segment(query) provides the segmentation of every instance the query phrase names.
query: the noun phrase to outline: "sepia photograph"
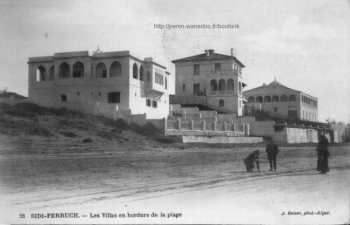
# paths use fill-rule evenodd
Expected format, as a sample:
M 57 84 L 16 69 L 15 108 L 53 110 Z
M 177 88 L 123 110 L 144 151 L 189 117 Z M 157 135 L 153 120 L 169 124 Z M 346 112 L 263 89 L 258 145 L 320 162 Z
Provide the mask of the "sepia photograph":
M 350 0 L 217 0 L 0 0 L 0 170 L 0 224 L 294 224 L 350 224 Z

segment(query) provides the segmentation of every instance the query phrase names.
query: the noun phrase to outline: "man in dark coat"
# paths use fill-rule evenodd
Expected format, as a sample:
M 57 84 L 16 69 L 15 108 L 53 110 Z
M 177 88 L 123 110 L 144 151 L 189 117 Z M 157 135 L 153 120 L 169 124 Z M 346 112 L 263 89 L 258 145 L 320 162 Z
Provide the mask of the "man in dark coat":
M 321 155 L 320 144 L 318 143 L 316 147 L 317 157 L 317 171 L 321 171 L 321 157 L 322 159 Z M 320 142 L 320 138 L 319 136 L 319 140 Z
M 279 151 L 278 146 L 274 143 L 272 139 L 268 139 L 268 144 L 266 146 L 267 159 L 268 157 L 270 167 L 270 171 L 276 171 L 276 161 L 277 155 Z
M 317 153 L 318 157 L 317 164 L 317 170 L 324 174 L 328 172 L 329 172 L 328 160 L 330 153 L 329 155 L 328 146 L 329 142 L 326 136 L 322 134 L 321 136 L 320 134 L 319 141 L 317 147 Z
M 254 164 L 256 164 L 257 170 L 260 171 L 259 162 L 259 150 L 257 150 L 251 153 L 244 159 L 244 163 L 246 167 L 247 172 L 252 172 L 254 168 Z

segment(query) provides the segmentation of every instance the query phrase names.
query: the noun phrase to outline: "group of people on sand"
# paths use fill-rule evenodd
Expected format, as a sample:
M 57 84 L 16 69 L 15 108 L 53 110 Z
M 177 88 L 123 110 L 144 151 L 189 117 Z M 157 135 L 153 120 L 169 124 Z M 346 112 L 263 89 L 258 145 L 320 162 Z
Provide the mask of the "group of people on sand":
M 319 135 L 319 140 L 316 148 L 317 154 L 317 171 L 318 171 L 323 174 L 329 172 L 328 160 L 330 153 L 329 155 L 328 147 L 329 143 L 327 137 L 323 134 Z M 270 138 L 271 139 L 267 139 L 267 144 L 265 149 L 269 163 L 270 171 L 276 171 L 277 167 L 277 163 L 276 162 L 279 151 L 278 146 L 274 143 L 272 139 Z M 247 172 L 253 172 L 253 171 L 256 166 L 257 171 L 261 172 L 260 171 L 260 164 L 259 162 L 260 154 L 259 150 L 255 150 L 255 151 L 251 153 L 243 160 L 246 168 Z
M 277 167 L 276 158 L 277 160 L 277 155 L 279 151 L 278 146 L 271 140 L 273 139 L 267 139 L 268 142 L 266 146 L 266 150 L 268 161 L 269 161 L 270 171 L 276 171 Z M 255 151 L 251 153 L 244 159 L 244 163 L 246 167 L 247 172 L 252 172 L 256 164 L 256 167 L 259 172 L 260 171 L 259 160 L 260 154 L 259 150 L 255 150 Z

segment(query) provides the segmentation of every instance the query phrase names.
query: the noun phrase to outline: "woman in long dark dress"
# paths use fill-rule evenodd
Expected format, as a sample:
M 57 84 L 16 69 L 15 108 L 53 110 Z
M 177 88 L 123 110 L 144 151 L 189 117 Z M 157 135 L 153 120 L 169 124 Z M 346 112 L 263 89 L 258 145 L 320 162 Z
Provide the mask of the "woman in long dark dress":
M 321 135 L 319 139 L 319 142 L 317 146 L 318 161 L 317 162 L 317 170 L 324 174 L 328 172 L 329 172 L 328 161 L 329 156 L 328 145 L 328 140 L 325 135 Z

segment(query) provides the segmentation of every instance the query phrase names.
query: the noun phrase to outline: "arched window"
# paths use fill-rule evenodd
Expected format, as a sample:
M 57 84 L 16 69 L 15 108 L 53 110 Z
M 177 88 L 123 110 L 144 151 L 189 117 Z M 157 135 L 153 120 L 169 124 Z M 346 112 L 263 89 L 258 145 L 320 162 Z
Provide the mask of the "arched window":
M 69 78 L 70 76 L 70 68 L 68 64 L 64 62 L 64 63 L 61 64 L 59 68 L 59 77 L 62 78 Z
M 275 95 L 272 97 L 272 102 L 279 102 L 279 96 Z
M 225 91 L 226 88 L 225 81 L 224 79 L 220 79 L 219 82 L 219 91 Z
M 227 86 L 227 90 L 232 91 L 234 90 L 234 80 L 232 79 L 228 79 Z
M 110 77 L 115 77 L 120 76 L 122 75 L 122 71 L 121 64 L 117 61 L 115 61 L 111 64 L 110 69 Z
M 138 67 L 136 63 L 134 63 L 133 66 L 133 78 L 138 79 Z
M 95 71 L 96 77 L 102 78 L 106 78 L 107 76 L 107 70 L 105 64 L 101 62 L 102 63 L 98 63 L 96 67 L 96 73 Z
M 251 95 L 248 99 L 248 102 L 251 103 L 255 102 L 255 98 L 252 96 Z
M 211 91 L 217 91 L 217 81 L 213 79 L 213 81 L 212 79 L 210 83 Z
M 55 79 L 54 76 L 54 71 L 55 73 L 54 68 L 54 66 L 51 66 L 49 70 L 49 80 L 51 80 L 51 81 Z
M 271 97 L 269 96 L 265 96 L 264 98 L 264 102 L 271 102 Z
M 150 82 L 151 80 L 151 75 L 150 71 L 147 71 L 147 76 L 146 74 L 147 78 L 147 81 Z
M 282 102 L 284 102 L 288 101 L 288 97 L 286 95 L 282 95 L 280 98 L 281 103 Z
M 63 94 L 60 95 L 61 102 L 67 102 L 67 95 Z
M 261 96 L 257 96 L 256 98 L 256 102 L 261 103 L 263 102 L 263 97 Z
M 140 75 L 140 80 L 143 81 L 144 81 L 144 69 L 142 65 L 140 67 L 140 73 L 139 71 Z
M 225 100 L 221 99 L 219 101 L 219 107 L 224 107 L 224 101 Z
M 46 80 L 46 76 L 47 76 L 46 70 L 43 66 L 39 66 L 37 70 L 36 71 L 36 80 L 37 82 L 41 81 L 45 81 Z
M 296 101 L 296 96 L 294 95 L 290 95 L 289 97 L 289 101 Z
M 84 67 L 83 63 L 79 62 L 77 62 L 73 64 L 73 77 L 76 78 L 83 77 L 84 75 Z

